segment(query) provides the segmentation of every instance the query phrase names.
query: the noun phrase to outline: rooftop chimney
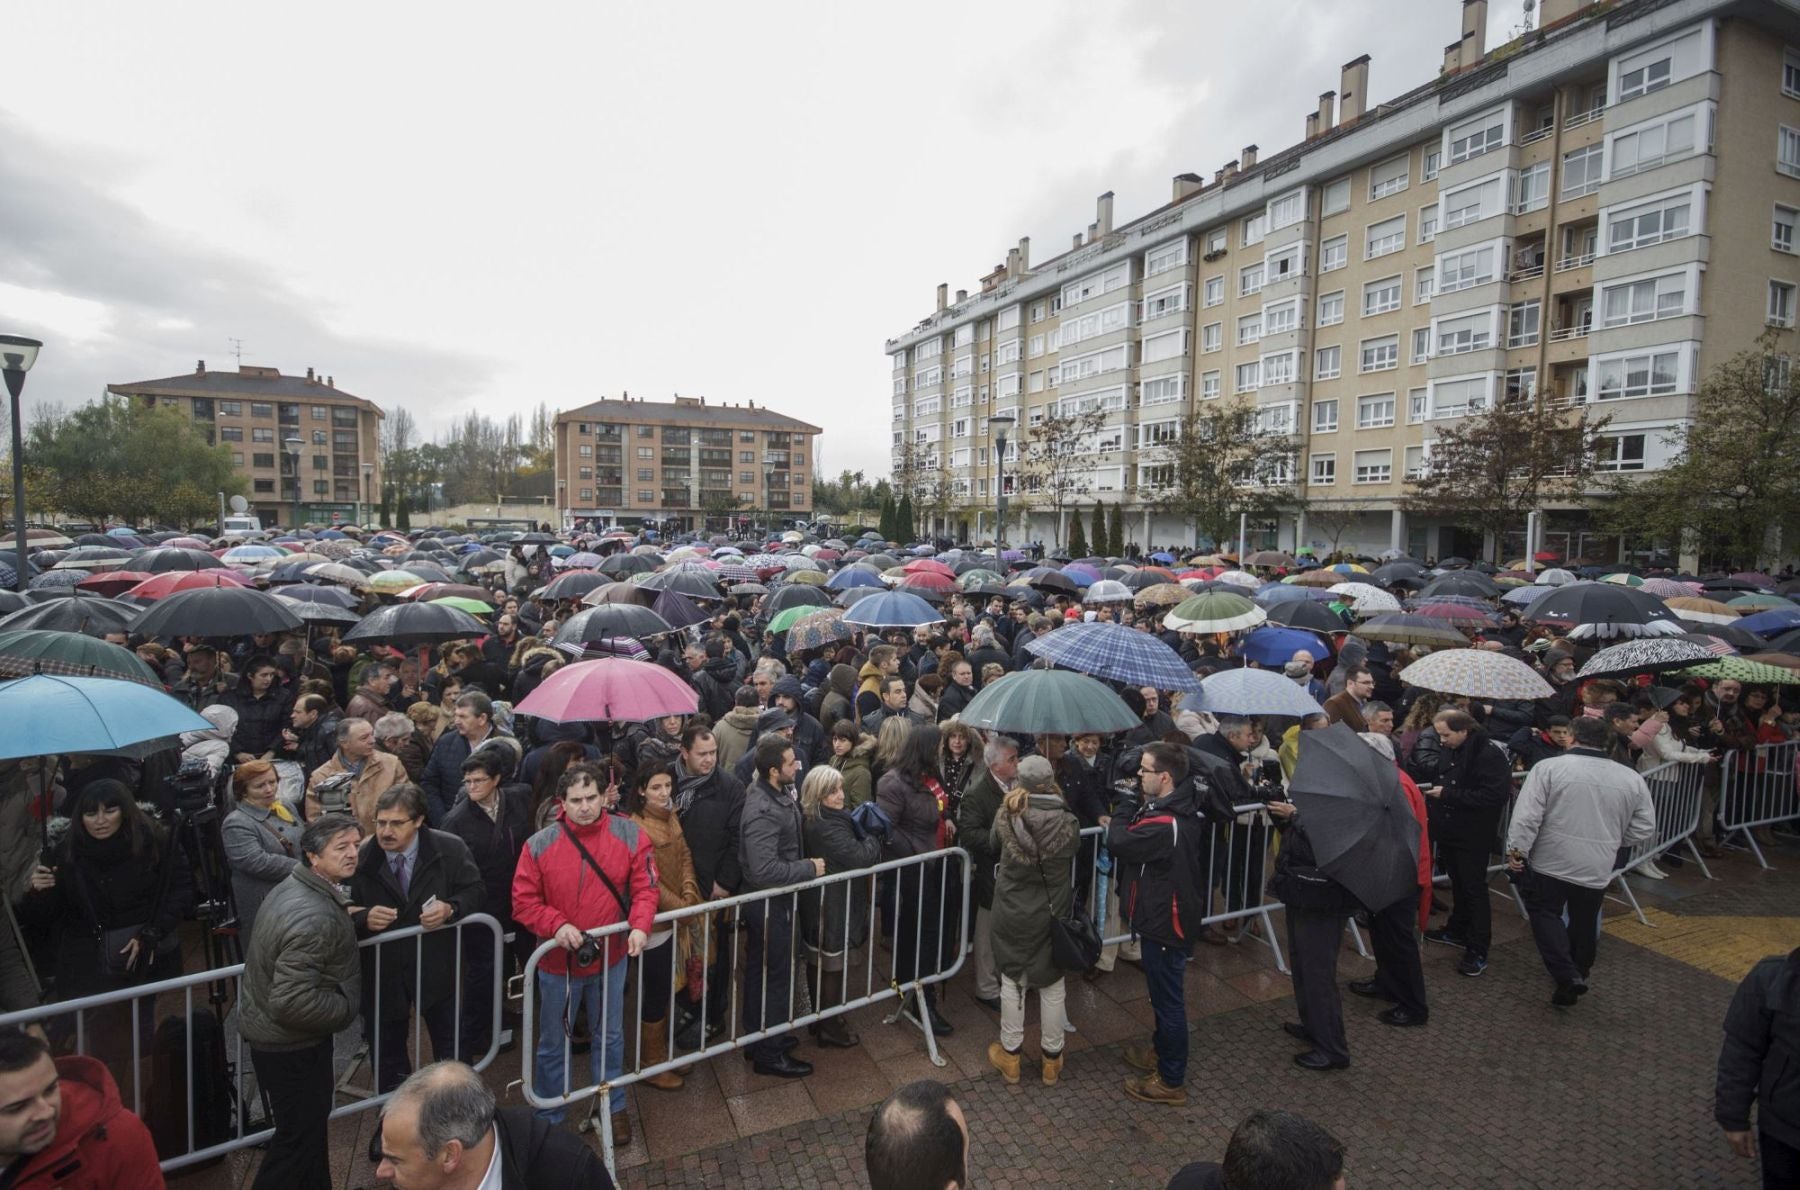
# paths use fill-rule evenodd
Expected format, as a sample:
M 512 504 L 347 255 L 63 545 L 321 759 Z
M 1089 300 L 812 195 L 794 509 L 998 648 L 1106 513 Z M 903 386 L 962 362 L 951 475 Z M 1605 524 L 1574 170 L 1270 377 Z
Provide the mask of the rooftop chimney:
M 1111 190 L 1099 195 L 1096 201 L 1096 210 L 1097 214 L 1096 223 L 1100 235 L 1104 236 L 1110 234 L 1113 228 L 1113 207 L 1114 195 Z
M 1539 11 L 1539 30 L 1547 29 L 1575 15 L 1585 4 L 1587 0 L 1541 0 Z
M 939 283 L 937 287 L 936 296 L 936 308 L 939 313 L 944 312 L 947 307 L 948 301 L 948 287 L 947 283 Z
M 206 374 L 206 367 L 204 359 L 198 359 L 196 367 L 196 375 L 203 376 Z
M 1257 162 L 1258 145 L 1252 144 L 1244 147 L 1240 158 L 1243 169 L 1247 171 L 1255 166 Z
M 1083 237 L 1081 232 L 1072 233 L 1072 249 L 1078 249 L 1083 246 Z
M 1005 271 L 1008 277 L 1016 277 L 1020 273 L 1018 249 L 1015 247 L 1008 249 L 1005 264 Z
M 1087 230 L 1086 236 L 1089 243 L 1095 242 L 1099 237 L 1099 225 L 1097 221 L 1089 224 Z
M 1444 50 L 1442 73 L 1447 74 L 1454 73 L 1461 69 L 1463 62 L 1462 52 L 1464 43 L 1461 39 L 1447 45 Z
M 1019 265 L 1021 272 L 1030 271 L 1030 258 L 1029 254 L 1030 242 L 1029 237 L 1021 237 L 1018 243 Z
M 1330 131 L 1335 127 L 1334 106 L 1336 95 L 1336 91 L 1327 91 L 1320 94 L 1318 113 L 1319 131 L 1322 133 Z
M 1357 121 L 1366 110 L 1367 96 L 1369 56 L 1365 54 L 1347 63 L 1342 67 L 1339 94 L 1339 124 L 1348 125 Z
M 1192 173 L 1184 173 L 1173 176 L 1172 181 L 1172 201 L 1179 201 L 1203 189 L 1204 183 L 1200 176 Z
M 956 304 L 960 304 L 967 300 L 968 292 L 966 289 L 958 289 L 956 292 Z
M 1226 163 L 1223 169 L 1223 177 L 1227 180 L 1233 179 L 1237 176 L 1239 169 L 1239 163 L 1236 159 Z
M 1464 65 L 1474 65 L 1484 57 L 1487 19 L 1487 0 L 1463 0 L 1462 17 L 1461 59 Z
M 306 372 L 306 379 L 308 383 L 315 383 L 315 378 L 314 369 L 309 366 Z
M 1319 113 L 1315 111 L 1310 111 L 1305 118 L 1305 139 L 1310 140 L 1318 134 L 1319 128 Z
M 335 381 L 334 376 L 327 376 L 326 381 L 328 387 L 335 388 Z

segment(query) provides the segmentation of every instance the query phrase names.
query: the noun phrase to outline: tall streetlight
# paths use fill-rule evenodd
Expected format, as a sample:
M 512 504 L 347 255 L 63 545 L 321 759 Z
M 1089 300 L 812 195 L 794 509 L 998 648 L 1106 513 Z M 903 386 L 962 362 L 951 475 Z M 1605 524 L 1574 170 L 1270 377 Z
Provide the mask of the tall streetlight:
M 996 550 L 997 558 L 1004 545 L 1004 530 L 1007 511 L 1007 496 L 1004 484 L 1004 463 L 1008 437 L 1016 422 L 1016 418 L 1008 415 L 997 415 L 989 418 L 989 427 L 996 458 L 996 497 L 997 501 Z
M 361 467 L 363 486 L 363 506 L 359 514 L 359 525 L 366 525 L 370 519 L 371 505 L 371 485 L 374 466 L 373 462 L 362 462 Z
M 768 509 L 766 518 L 765 531 L 765 542 L 773 534 L 776 511 L 774 507 L 774 486 L 776 471 L 771 467 L 764 472 L 765 484 L 765 501 Z
M 41 341 L 16 335 L 0 335 L 0 370 L 10 397 L 14 525 L 16 544 L 16 589 L 24 591 L 27 585 L 26 541 L 22 433 L 20 401 L 26 373 L 32 366 L 42 345 Z
M 298 462 L 303 445 L 302 439 L 296 435 L 285 438 L 284 443 L 290 462 L 294 485 L 293 520 L 289 531 L 297 532 L 301 526 L 301 476 Z

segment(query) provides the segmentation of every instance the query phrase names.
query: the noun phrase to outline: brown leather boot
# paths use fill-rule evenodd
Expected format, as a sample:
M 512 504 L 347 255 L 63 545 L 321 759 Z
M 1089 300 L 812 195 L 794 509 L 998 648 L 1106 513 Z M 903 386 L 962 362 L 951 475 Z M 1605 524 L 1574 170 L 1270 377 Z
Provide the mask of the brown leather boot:
M 629 1113 L 625 1111 L 613 1112 L 611 1118 L 614 1147 L 630 1146 L 632 1140 L 632 1131 Z
M 668 1060 L 668 1023 L 666 1019 L 661 1021 L 643 1023 L 640 1068 L 646 1068 Z M 682 1075 L 674 1071 L 666 1071 L 643 1079 L 641 1084 L 670 1092 L 680 1088 L 685 1084 Z
M 1058 1083 L 1064 1059 L 1063 1052 L 1059 1051 L 1052 1053 L 1046 1051 L 1043 1055 L 1041 1076 L 1043 1085 L 1054 1086 Z

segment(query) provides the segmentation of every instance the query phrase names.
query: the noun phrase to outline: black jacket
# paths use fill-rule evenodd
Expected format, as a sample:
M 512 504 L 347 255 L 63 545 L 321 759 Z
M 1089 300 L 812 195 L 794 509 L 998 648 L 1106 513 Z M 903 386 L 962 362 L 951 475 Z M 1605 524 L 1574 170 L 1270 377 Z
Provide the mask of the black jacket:
M 455 910 L 447 925 L 425 939 L 423 964 L 415 963 L 413 941 L 362 948 L 364 1019 L 372 1019 L 375 1006 L 380 1005 L 384 1021 L 405 1017 L 410 1001 L 425 1009 L 451 997 L 460 983 L 456 969 L 456 932 L 448 927 L 485 907 L 482 875 L 463 839 L 444 831 L 420 828 L 417 853 L 405 895 L 400 892 L 386 854 L 373 836 L 363 843 L 350 887 L 352 903 L 362 907 L 391 906 L 400 911 L 390 930 L 418 925 L 423 904 L 433 896 L 452 905 Z M 468 931 L 462 945 L 493 945 L 487 931 Z M 354 916 L 359 939 L 374 936 L 366 929 L 367 913 Z M 378 1001 L 375 950 L 382 950 Z
M 1564 750 L 1551 742 L 1542 730 L 1534 726 L 1524 726 L 1515 731 L 1508 741 L 1508 748 L 1512 755 L 1521 759 L 1528 770 L 1544 759 L 1563 754 Z
M 1303 822 L 1296 819 L 1280 828 L 1281 845 L 1276 857 L 1275 872 L 1269 883 L 1270 891 L 1282 900 L 1289 912 L 1310 912 L 1345 917 L 1359 908 L 1355 896 L 1319 869 Z
M 959 716 L 976 693 L 973 687 L 965 688 L 948 681 L 940 693 L 937 711 L 937 719 L 940 723 L 954 716 Z
M 55 977 L 56 999 L 65 1000 L 180 974 L 180 952 L 156 954 L 155 944 L 174 935 L 192 903 L 191 864 L 176 839 L 164 838 L 153 853 L 130 854 L 122 829 L 109 841 L 74 851 L 72 830 L 46 861 L 55 869 L 57 880 L 51 889 L 30 891 L 18 907 L 27 923 L 45 926 L 53 933 L 56 945 Z M 118 979 L 101 972 L 97 959 L 101 932 L 139 926 L 139 940 L 149 948 L 149 957 L 139 960 L 132 973 Z M 157 895 L 167 878 L 167 892 L 158 908 Z
M 743 875 L 739 855 L 739 839 L 745 800 L 745 788 L 732 774 L 716 767 L 711 775 L 692 789 L 691 796 L 683 787 L 686 782 L 678 761 L 676 799 L 684 837 L 692 857 L 696 881 L 704 897 L 711 899 L 715 882 L 733 895 L 743 890 Z
M 1120 866 L 1120 916 L 1131 923 L 1133 934 L 1190 953 L 1202 930 L 1207 903 L 1207 878 L 1202 846 L 1210 835 L 1196 805 L 1194 784 L 1184 781 L 1168 797 L 1141 805 L 1122 801 L 1107 830 L 1106 846 Z
M 442 830 L 463 840 L 479 871 L 483 886 L 485 911 L 504 922 L 511 919 L 511 892 L 514 873 L 525 841 L 532 833 L 532 795 L 529 786 L 514 783 L 502 786 L 497 795 L 501 798 L 500 813 L 492 818 L 469 798 L 462 799 L 445 818 Z M 465 946 L 475 941 L 478 936 L 471 934 Z
M 827 953 L 840 953 L 848 947 L 859 947 L 867 940 L 871 878 L 864 877 L 802 892 L 798 899 L 803 942 Z M 827 876 L 862 869 L 881 861 L 881 840 L 860 835 L 849 812 L 821 806 L 817 816 L 803 821 L 803 835 L 806 857 L 825 859 Z
M 259 699 L 252 694 L 248 675 L 243 675 L 226 703 L 240 715 L 230 743 L 231 754 L 247 753 L 260 757 L 280 744 L 280 731 L 288 722 L 295 694 L 292 689 L 277 682 Z
M 540 1118 L 529 1107 L 499 1107 L 494 1117 L 500 1149 L 503 1190 L 611 1190 L 615 1185 L 598 1153 L 573 1134 Z
M 1443 845 L 1487 852 L 1497 846 L 1499 822 L 1512 792 L 1511 769 L 1505 753 L 1479 728 L 1474 728 L 1459 748 L 1443 747 L 1436 783 L 1443 786 L 1442 796 L 1426 798 L 1431 839 Z
M 1057 766 L 1056 775 L 1069 807 L 1084 828 L 1098 826 L 1100 817 L 1111 815 L 1113 766 L 1105 752 L 1098 753 L 1091 767 L 1072 749 L 1062 757 Z
M 1724 1039 L 1718 1061 L 1715 1091 L 1715 1119 L 1727 1131 L 1748 1131 L 1752 1102 L 1757 1104 L 1757 1127 L 1790 1147 L 1800 1147 L 1800 948 L 1784 956 L 1771 956 L 1760 961 L 1738 986 L 1724 1022 Z

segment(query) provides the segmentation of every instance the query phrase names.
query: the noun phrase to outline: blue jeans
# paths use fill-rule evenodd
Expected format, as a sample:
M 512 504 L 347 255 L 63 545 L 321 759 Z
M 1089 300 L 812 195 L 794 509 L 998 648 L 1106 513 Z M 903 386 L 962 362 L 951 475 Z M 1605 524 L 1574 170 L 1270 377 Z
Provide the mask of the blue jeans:
M 565 1089 L 565 1012 L 571 1026 L 580 1007 L 585 1004 L 590 1032 L 595 1034 L 589 1054 L 590 1076 L 594 1085 L 602 1082 L 602 1061 L 606 1080 L 618 1077 L 622 1070 L 623 1044 L 623 1016 L 627 963 L 623 957 L 604 972 L 604 996 L 601 975 L 573 978 L 540 970 L 538 974 L 538 1025 L 533 1092 L 544 1098 L 559 1096 L 583 1084 L 573 1082 Z M 536 1115 L 552 1123 L 560 1123 L 568 1113 L 566 1107 L 538 1108 Z M 610 1091 L 611 1112 L 625 1111 L 625 1093 L 622 1087 Z M 603 999 L 604 1003 L 604 1038 L 599 1035 Z
M 1149 938 L 1141 938 L 1141 962 L 1155 1019 L 1153 1043 L 1157 1058 L 1157 1073 L 1164 1084 L 1172 1088 L 1184 1086 L 1189 1047 L 1184 994 L 1184 973 L 1190 956 L 1186 950 L 1167 947 Z

